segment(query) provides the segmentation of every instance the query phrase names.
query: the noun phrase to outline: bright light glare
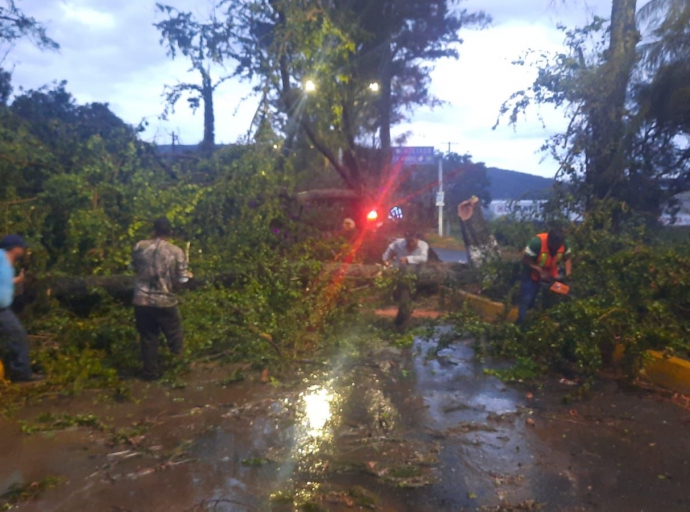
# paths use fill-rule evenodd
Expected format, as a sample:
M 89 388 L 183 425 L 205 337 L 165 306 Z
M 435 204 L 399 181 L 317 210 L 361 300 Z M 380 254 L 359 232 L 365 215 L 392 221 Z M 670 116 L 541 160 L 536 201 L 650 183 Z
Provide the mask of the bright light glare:
M 367 214 L 367 220 L 372 221 L 376 221 L 378 218 L 378 212 L 375 210 L 373 210 Z
M 307 80 L 304 85 L 305 92 L 310 93 L 315 92 L 316 90 L 316 86 L 315 82 L 311 80 Z
M 332 415 L 331 406 L 331 402 L 333 398 L 332 394 L 325 388 L 312 390 L 303 397 L 304 403 L 304 422 L 308 429 L 308 435 L 315 437 L 321 437 L 324 435 L 323 431 Z
M 375 82 L 371 82 L 373 83 L 370 83 L 369 88 L 371 91 L 376 93 L 379 92 L 380 88 L 380 87 L 379 83 Z

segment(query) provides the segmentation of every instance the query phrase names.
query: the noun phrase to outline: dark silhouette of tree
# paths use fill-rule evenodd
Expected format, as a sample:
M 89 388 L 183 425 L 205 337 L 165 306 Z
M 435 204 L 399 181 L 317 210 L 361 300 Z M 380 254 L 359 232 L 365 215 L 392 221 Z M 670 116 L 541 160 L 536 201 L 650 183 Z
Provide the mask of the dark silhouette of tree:
M 166 107 L 163 117 L 174 111 L 175 105 L 185 95 L 190 106 L 194 112 L 203 104 L 204 116 L 204 133 L 201 149 L 208 152 L 215 147 L 215 127 L 214 94 L 220 85 L 229 79 L 231 74 L 214 81 L 212 74 L 212 66 L 222 64 L 231 54 L 232 27 L 229 20 L 220 20 L 213 12 L 207 21 L 201 23 L 192 13 L 179 11 L 172 6 L 157 4 L 157 9 L 169 17 L 165 20 L 155 24 L 161 35 L 160 43 L 166 48 L 167 55 L 173 59 L 181 55 L 189 60 L 191 64 L 190 72 L 198 73 L 201 79 L 200 83 L 180 83 L 167 87 L 164 94 Z
M 380 98 L 377 105 L 378 116 L 375 126 L 380 130 L 381 150 L 388 156 L 391 146 L 391 126 L 403 121 L 414 107 L 425 105 L 437 105 L 438 101 L 430 94 L 429 88 L 431 81 L 430 73 L 434 62 L 444 58 L 458 59 L 459 55 L 458 47 L 463 42 L 460 33 L 461 29 L 486 25 L 490 20 L 486 14 L 457 8 L 457 2 L 444 0 L 431 0 L 424 2 L 413 0 L 354 0 L 335 0 L 333 9 L 351 12 L 358 19 L 363 35 L 358 45 L 354 59 L 357 63 L 357 72 L 363 79 L 380 84 Z
M 11 84 L 12 77 L 11 73 L 1 68 L 0 69 L 0 105 L 6 105 L 12 93 L 13 89 L 12 82 Z

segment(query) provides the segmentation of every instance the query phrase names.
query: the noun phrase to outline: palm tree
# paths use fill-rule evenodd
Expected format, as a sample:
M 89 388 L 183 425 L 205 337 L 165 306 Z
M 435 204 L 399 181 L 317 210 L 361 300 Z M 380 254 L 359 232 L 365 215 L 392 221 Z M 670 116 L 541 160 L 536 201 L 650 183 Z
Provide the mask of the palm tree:
M 638 21 L 647 29 L 646 40 L 640 47 L 641 54 L 646 68 L 650 70 L 656 70 L 663 66 L 689 60 L 690 56 L 690 0 L 651 0 L 638 11 Z
M 653 122 L 658 132 L 671 140 L 679 133 L 690 134 L 690 0 L 650 0 L 638 13 L 638 21 L 646 30 L 646 39 L 640 46 L 639 50 L 642 63 L 640 81 L 636 94 L 640 109 L 646 120 Z

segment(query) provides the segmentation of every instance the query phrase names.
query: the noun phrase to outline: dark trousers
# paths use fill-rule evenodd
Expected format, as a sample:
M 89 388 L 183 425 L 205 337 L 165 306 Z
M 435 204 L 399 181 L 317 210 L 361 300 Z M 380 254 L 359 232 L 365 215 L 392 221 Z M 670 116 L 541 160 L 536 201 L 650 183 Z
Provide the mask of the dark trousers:
M 12 310 L 8 308 L 0 311 L 0 344 L 7 366 L 9 377 L 13 380 L 27 380 L 32 378 L 32 372 L 30 362 L 28 337 L 26 331 Z
M 144 378 L 154 378 L 159 375 L 158 360 L 159 339 L 162 332 L 166 339 L 170 351 L 174 354 L 181 354 L 183 347 L 183 332 L 180 313 L 177 307 L 165 308 L 142 306 L 135 306 L 135 315 L 136 325 L 140 335 Z
M 517 324 L 522 325 L 526 318 L 529 311 L 535 307 L 536 302 L 541 286 L 540 282 L 532 280 L 531 276 L 523 274 L 521 281 L 519 304 L 519 312 Z
M 393 325 L 399 328 L 405 327 L 412 316 L 414 308 L 413 284 L 410 281 L 410 275 L 414 274 L 418 275 L 421 265 L 403 265 L 398 270 L 397 281 L 394 293 L 394 299 L 398 304 L 398 312 Z

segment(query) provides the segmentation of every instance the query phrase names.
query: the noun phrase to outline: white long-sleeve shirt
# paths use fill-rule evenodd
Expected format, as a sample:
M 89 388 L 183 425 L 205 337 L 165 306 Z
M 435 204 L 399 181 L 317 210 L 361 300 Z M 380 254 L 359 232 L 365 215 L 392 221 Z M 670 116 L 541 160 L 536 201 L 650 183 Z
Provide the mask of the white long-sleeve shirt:
M 397 257 L 398 261 L 402 258 L 407 258 L 408 263 L 413 265 L 426 263 L 428 262 L 429 246 L 426 242 L 420 240 L 415 250 L 409 251 L 405 239 L 399 239 L 390 244 L 383 256 L 383 261 L 386 262 L 390 261 Z

